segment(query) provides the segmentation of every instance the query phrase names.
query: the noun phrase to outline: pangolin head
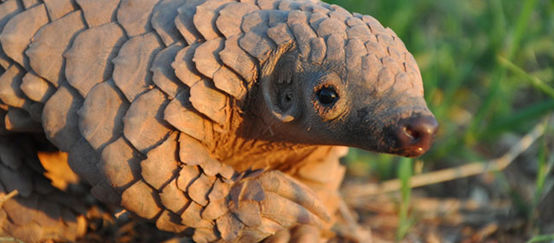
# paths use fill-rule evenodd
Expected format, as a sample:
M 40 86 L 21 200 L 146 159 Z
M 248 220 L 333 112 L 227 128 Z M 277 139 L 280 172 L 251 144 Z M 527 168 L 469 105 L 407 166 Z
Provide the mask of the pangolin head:
M 291 45 L 285 47 L 267 70 L 266 75 L 261 78 L 261 87 L 264 103 L 272 117 L 271 127 L 275 138 L 292 142 L 311 144 L 352 146 L 372 151 L 388 153 L 411 157 L 422 155 L 429 149 L 438 126 L 437 122 L 424 101 L 422 78 L 414 57 L 408 52 L 404 44 L 391 29 L 385 28 L 373 17 L 355 14 L 351 15 L 340 7 L 332 5 L 332 13 L 320 14 L 313 12 L 306 19 L 295 22 L 293 12 L 289 13 L 288 29 L 294 38 Z

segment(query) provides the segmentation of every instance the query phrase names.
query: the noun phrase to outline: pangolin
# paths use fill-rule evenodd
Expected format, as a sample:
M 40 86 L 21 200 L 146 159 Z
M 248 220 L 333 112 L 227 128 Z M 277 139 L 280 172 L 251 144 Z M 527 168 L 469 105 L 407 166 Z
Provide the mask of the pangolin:
M 1 123 L 4 153 L 0 153 L 0 189 L 5 193 L 18 189 L 19 195 L 5 202 L 0 213 L 3 232 L 28 241 L 55 240 L 74 240 L 85 232 L 81 211 L 73 203 L 49 197 L 54 194 L 36 168 L 36 160 L 9 157 L 19 133 L 43 136 L 60 151 L 68 152 L 68 164 L 90 188 L 90 193 L 103 202 L 121 207 L 156 224 L 160 230 L 191 234 L 195 242 L 255 242 L 274 237 L 301 225 L 311 225 L 314 230 L 301 230 L 317 241 L 332 224 L 339 196 L 338 189 L 345 172 L 338 159 L 351 147 L 412 157 L 422 155 L 429 147 L 438 124 L 424 102 L 421 75 L 415 60 L 395 33 L 370 16 L 350 13 L 341 7 L 313 0 L 6 0 L 0 4 L 0 77 Z

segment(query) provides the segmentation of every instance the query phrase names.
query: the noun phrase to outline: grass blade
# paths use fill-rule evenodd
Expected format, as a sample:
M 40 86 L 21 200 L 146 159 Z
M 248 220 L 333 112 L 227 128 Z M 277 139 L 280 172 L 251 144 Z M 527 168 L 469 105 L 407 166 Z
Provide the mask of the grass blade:
M 529 243 L 546 242 L 550 242 L 554 241 L 554 234 L 549 234 L 551 235 L 542 235 L 536 236 L 531 239 L 528 241 L 526 242 Z
M 517 75 L 525 79 L 522 80 L 528 81 L 532 86 L 533 86 L 537 89 L 543 92 L 553 98 L 554 98 L 554 88 L 551 87 L 545 83 L 545 82 L 538 78 L 529 74 L 509 60 L 504 57 L 498 55 L 498 59 L 499 63 Z
M 408 214 L 410 205 L 411 189 L 410 181 L 412 174 L 412 160 L 408 158 L 401 158 L 398 170 L 398 176 L 401 182 L 401 203 L 399 213 L 399 223 L 396 235 L 397 241 L 401 240 L 405 237 L 409 230 L 412 224 L 412 219 L 411 221 Z

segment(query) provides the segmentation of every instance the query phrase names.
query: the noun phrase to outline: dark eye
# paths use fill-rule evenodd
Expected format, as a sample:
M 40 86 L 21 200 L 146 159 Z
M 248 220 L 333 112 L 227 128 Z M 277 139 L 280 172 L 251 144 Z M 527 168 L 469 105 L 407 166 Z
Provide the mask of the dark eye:
M 338 96 L 337 92 L 331 87 L 322 87 L 316 94 L 318 99 L 321 104 L 326 105 L 331 105 L 337 101 L 339 97 Z

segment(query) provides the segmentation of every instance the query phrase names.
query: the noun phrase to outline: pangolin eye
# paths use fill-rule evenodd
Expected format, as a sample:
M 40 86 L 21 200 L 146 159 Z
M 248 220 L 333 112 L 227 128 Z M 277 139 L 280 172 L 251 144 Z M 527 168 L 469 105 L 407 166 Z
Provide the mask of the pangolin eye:
M 321 104 L 328 106 L 334 104 L 339 98 L 339 97 L 337 93 L 333 87 L 322 87 L 316 94 L 318 99 Z

